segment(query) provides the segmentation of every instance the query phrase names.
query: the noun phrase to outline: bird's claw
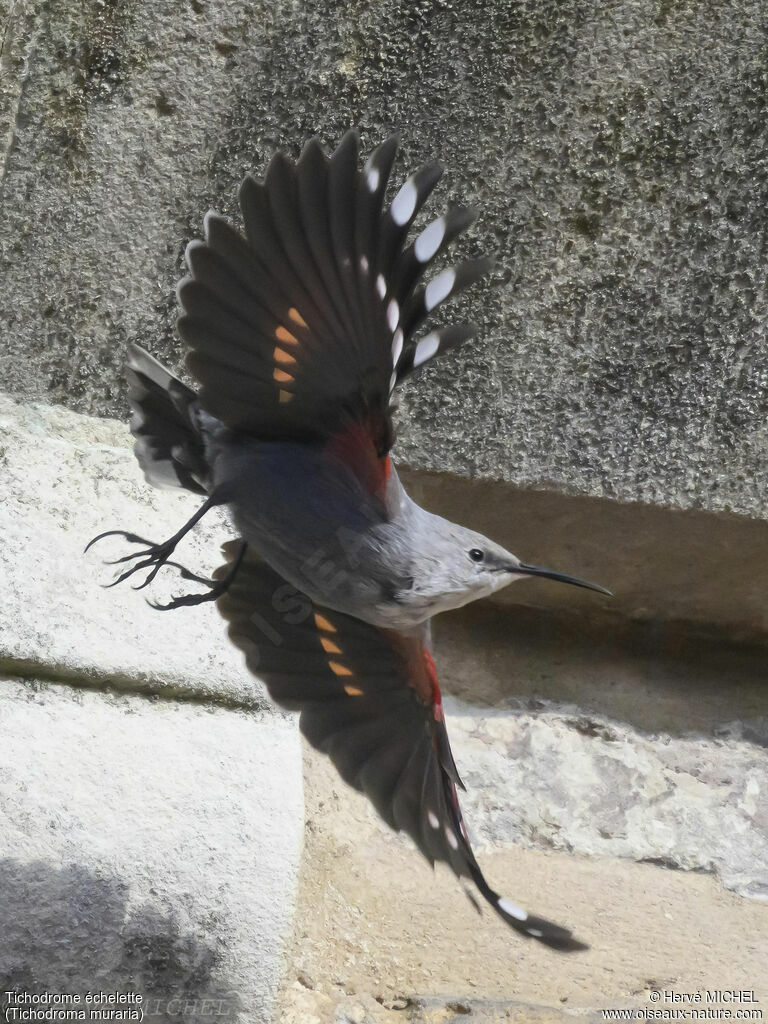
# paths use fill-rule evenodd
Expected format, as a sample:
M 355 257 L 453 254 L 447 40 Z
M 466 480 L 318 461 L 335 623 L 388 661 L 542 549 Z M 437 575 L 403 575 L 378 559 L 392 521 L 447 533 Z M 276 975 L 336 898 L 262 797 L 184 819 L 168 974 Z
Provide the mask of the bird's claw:
M 112 530 L 101 534 L 90 541 L 85 550 L 86 552 L 97 542 L 109 536 L 121 536 L 129 543 L 146 545 L 142 550 L 128 554 L 117 559 L 105 562 L 108 565 L 119 565 L 134 561 L 134 563 L 109 584 L 104 585 L 105 590 L 117 585 L 132 577 L 136 572 L 146 569 L 150 570 L 143 582 L 132 588 L 136 590 L 143 589 L 153 581 L 162 567 L 168 563 L 169 558 L 176 546 L 175 539 L 158 544 L 140 536 L 123 530 Z
M 147 600 L 147 604 L 154 609 L 164 611 L 184 607 L 196 606 L 210 601 L 214 601 L 226 591 L 229 581 L 224 580 L 217 582 L 211 581 L 183 569 L 181 575 L 186 579 L 192 579 L 209 587 L 209 591 L 205 593 L 180 595 L 163 604 L 159 602 Z M 166 563 L 181 569 L 176 563 Z
M 111 530 L 102 533 L 93 538 L 89 542 L 84 549 L 85 554 L 98 542 L 110 536 L 122 536 L 130 543 L 142 543 L 151 546 L 152 542 L 147 539 L 133 533 L 121 530 Z M 104 564 L 115 564 L 113 561 Z
M 123 565 L 129 562 L 134 562 L 114 580 L 102 586 L 106 589 L 116 586 L 142 570 L 149 570 L 144 580 L 132 589 L 142 590 L 152 583 L 162 567 L 167 566 L 178 570 L 182 578 L 208 587 L 208 593 L 181 595 L 164 604 L 147 600 L 148 605 L 157 610 L 170 610 L 185 606 L 194 606 L 217 599 L 227 591 L 243 559 L 247 545 L 242 541 L 238 555 L 222 578 L 209 579 L 190 571 L 179 563 L 169 560 L 180 539 L 188 531 L 188 527 L 165 542 L 158 544 L 136 534 L 122 530 L 111 530 L 101 534 L 91 540 L 84 550 L 88 551 L 98 541 L 111 536 L 122 536 L 128 543 L 144 545 L 143 549 L 104 563 L 110 565 Z
M 176 562 L 166 561 L 166 565 L 177 569 L 183 579 L 199 583 L 209 588 L 208 593 L 181 595 L 164 604 L 147 600 L 148 605 L 156 610 L 173 610 L 180 607 L 196 606 L 211 601 L 215 601 L 228 590 L 236 575 L 245 553 L 246 543 L 242 542 L 240 552 L 224 576 L 218 579 L 209 579 L 192 572 Z

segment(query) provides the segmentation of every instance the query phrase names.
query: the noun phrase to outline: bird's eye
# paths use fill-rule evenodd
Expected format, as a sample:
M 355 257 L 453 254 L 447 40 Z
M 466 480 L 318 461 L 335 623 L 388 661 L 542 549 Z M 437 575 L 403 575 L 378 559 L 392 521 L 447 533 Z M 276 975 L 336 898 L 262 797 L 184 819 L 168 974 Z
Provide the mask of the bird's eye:
M 474 548 L 469 551 L 469 556 L 471 560 L 477 563 L 482 562 L 484 558 L 484 552 L 480 549 Z

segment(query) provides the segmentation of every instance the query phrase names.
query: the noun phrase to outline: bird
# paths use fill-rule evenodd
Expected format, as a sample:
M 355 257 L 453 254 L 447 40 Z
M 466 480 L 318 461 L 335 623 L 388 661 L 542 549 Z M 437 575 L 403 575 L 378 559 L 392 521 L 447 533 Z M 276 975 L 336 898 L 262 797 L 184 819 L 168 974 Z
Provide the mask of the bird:
M 185 254 L 188 273 L 178 284 L 178 332 L 186 347 L 185 366 L 200 388 L 189 387 L 137 344 L 129 348 L 127 372 L 135 455 L 150 485 L 187 489 L 205 499 L 198 510 L 171 538 L 158 543 L 126 530 L 106 530 L 87 545 L 115 535 L 140 548 L 115 560 L 118 584 L 144 570 L 143 589 L 167 566 L 205 588 L 153 606 L 164 611 L 215 601 L 231 639 L 278 706 L 300 713 L 299 728 L 312 746 L 328 755 L 344 782 L 365 794 L 386 824 L 407 834 L 432 865 L 442 861 L 471 884 L 500 917 L 518 933 L 561 952 L 587 948 L 567 928 L 528 912 L 490 887 L 474 855 L 457 796 L 463 786 L 452 754 L 432 648 L 430 619 L 528 577 L 543 577 L 607 594 L 606 589 L 577 577 L 528 564 L 483 535 L 424 510 L 405 493 L 392 456 L 396 388 L 410 375 L 476 335 L 474 324 L 423 327 L 442 303 L 490 273 L 494 263 L 486 257 L 465 260 L 424 278 L 449 244 L 474 223 L 477 211 L 455 204 L 411 237 L 414 221 L 443 173 L 443 164 L 433 160 L 408 176 L 388 205 L 385 198 L 400 140 L 392 133 L 361 163 L 359 133 L 352 128 L 329 154 L 317 138 L 309 139 L 296 162 L 277 151 L 261 180 L 246 175 L 238 193 L 244 233 L 212 211 L 204 215 L 204 239 L 190 241 Z M 178 543 L 211 508 L 225 506 L 236 537 L 223 545 L 224 564 L 209 579 L 170 559 Z

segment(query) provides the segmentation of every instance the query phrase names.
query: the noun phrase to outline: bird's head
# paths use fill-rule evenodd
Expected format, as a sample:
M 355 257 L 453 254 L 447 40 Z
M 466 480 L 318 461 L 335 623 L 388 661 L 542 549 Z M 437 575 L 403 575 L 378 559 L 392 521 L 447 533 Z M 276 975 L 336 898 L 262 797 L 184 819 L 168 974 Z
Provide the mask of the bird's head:
M 448 530 L 439 532 L 439 551 L 434 551 L 434 582 L 444 588 L 445 600 L 443 607 L 458 607 L 494 592 L 517 580 L 536 576 L 592 590 L 610 596 L 611 592 L 601 586 L 571 575 L 522 562 L 519 558 L 481 534 L 451 523 Z

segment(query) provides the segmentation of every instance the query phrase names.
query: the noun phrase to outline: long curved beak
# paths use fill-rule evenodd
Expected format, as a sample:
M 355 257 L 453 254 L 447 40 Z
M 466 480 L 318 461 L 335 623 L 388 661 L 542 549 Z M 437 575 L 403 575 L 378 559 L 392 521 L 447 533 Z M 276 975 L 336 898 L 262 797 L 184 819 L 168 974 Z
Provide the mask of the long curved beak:
M 598 592 L 608 596 L 613 596 L 611 591 L 599 585 L 571 575 L 523 563 L 519 563 L 518 565 L 508 571 L 518 574 L 537 576 L 551 579 Z

